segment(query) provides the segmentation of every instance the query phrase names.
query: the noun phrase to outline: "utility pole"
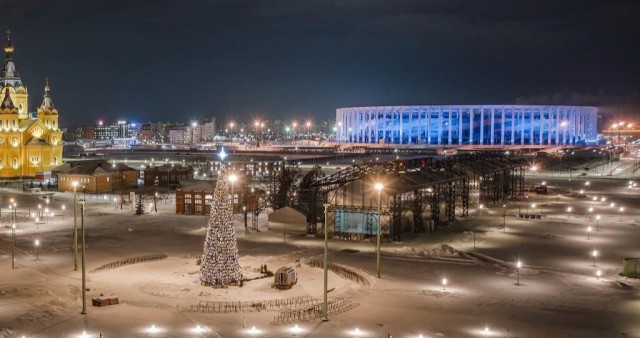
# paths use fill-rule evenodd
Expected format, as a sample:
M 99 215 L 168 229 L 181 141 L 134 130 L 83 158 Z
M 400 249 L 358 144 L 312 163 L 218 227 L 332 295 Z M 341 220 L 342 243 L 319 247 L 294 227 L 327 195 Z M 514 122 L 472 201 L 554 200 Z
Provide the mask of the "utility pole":
M 328 209 L 330 204 L 326 203 L 324 206 L 325 217 L 324 234 L 324 261 L 323 265 L 324 271 L 324 281 L 323 304 L 323 316 L 322 320 L 325 322 L 328 321 L 328 301 L 327 297 L 328 277 Z
M 81 221 L 82 243 L 82 257 L 81 255 L 82 270 L 82 314 L 86 314 L 86 281 L 85 274 L 86 276 L 85 263 L 85 245 L 86 247 L 85 238 L 84 216 L 85 208 L 85 201 L 83 198 L 80 202 L 81 206 Z
M 78 183 L 79 182 L 75 181 L 72 184 L 73 188 L 74 210 L 74 226 L 73 230 L 74 246 L 74 271 L 77 271 L 77 267 L 78 249 L 78 244 L 77 223 L 77 189 Z

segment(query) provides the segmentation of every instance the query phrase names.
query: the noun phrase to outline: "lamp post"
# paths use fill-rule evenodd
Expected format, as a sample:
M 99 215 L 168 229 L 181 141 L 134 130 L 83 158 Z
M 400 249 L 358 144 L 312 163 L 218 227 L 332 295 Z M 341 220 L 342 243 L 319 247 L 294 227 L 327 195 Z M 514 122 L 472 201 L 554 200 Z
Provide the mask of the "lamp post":
M 596 273 L 597 279 L 599 280 L 602 273 L 601 270 L 597 270 Z
M 593 207 L 589 207 L 588 212 L 589 221 L 593 220 L 592 219 Z
M 620 207 L 619 210 L 620 216 L 619 220 L 622 221 L 622 214 L 624 210 L 624 207 Z
M 85 201 L 83 198 L 80 202 L 81 206 L 81 221 L 82 243 L 82 257 L 81 255 L 82 268 L 82 314 L 86 314 L 86 280 L 85 276 L 86 272 L 85 267 L 85 232 L 84 221 L 85 205 Z
M 74 246 L 74 271 L 77 271 L 78 246 L 77 222 L 77 214 L 76 210 L 77 208 L 77 189 L 78 183 L 79 182 L 76 181 L 72 182 L 73 189 L 74 209 L 74 226 L 73 230 Z
M 40 243 L 38 239 L 35 240 L 36 257 L 36 261 L 40 260 L 39 259 L 39 254 L 38 250 Z
M 14 224 L 12 224 L 12 270 L 15 269 L 15 235 L 16 225 Z
M 522 263 L 519 259 L 516 264 L 517 280 L 517 281 L 516 285 L 520 285 L 519 280 L 519 276 L 520 268 L 522 267 Z
M 595 249 L 594 249 L 591 254 L 591 255 L 593 259 L 593 267 L 597 266 L 596 265 L 596 258 L 598 254 L 598 251 Z
M 503 204 L 503 232 L 506 232 L 506 204 Z
M 310 130 L 311 122 L 309 121 L 306 122 L 307 132 L 307 146 L 309 146 L 310 134 Z
M 443 291 L 446 291 L 446 286 L 448 282 L 447 278 L 443 278 L 441 282 L 441 283 L 443 287 Z
M 592 229 L 589 225 L 587 228 L 587 238 L 589 241 L 590 237 L 590 233 L 592 230 Z
M 599 221 L 601 216 L 599 214 L 595 216 L 596 220 L 596 231 L 599 231 Z
M 66 207 L 67 206 L 63 205 L 61 206 L 62 212 L 62 218 L 64 219 Z
M 383 188 L 383 183 L 376 183 L 374 186 L 378 193 L 378 221 L 377 228 L 376 251 L 376 277 L 379 278 L 381 277 L 380 272 L 380 252 L 381 230 L 381 192 Z
M 325 217 L 324 234 L 324 260 L 323 264 L 324 274 L 323 279 L 324 277 L 323 300 L 323 316 L 322 320 L 326 322 L 328 319 L 328 299 L 327 295 L 328 281 L 328 209 L 331 204 L 325 203 L 324 206 Z

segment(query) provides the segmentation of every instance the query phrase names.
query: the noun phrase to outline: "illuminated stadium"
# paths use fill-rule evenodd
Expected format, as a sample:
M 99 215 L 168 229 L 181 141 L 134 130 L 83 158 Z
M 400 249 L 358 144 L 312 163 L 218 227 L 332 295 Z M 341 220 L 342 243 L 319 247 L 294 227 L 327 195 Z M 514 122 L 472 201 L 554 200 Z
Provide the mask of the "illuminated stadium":
M 597 108 L 578 106 L 503 105 L 435 105 L 433 106 L 389 106 L 341 108 L 336 111 L 337 138 L 340 142 L 442 145 L 570 145 L 595 143 L 597 136 Z

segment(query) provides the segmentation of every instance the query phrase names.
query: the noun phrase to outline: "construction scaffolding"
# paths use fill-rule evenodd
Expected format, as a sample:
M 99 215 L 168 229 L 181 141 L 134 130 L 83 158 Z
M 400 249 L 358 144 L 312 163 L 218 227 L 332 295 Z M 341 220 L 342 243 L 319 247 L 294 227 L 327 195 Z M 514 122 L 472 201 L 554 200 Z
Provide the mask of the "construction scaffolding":
M 526 159 L 501 152 L 480 152 L 476 153 L 448 156 L 442 160 L 431 157 L 372 164 L 355 165 L 326 176 L 321 175 L 319 168 L 305 177 L 299 187 L 299 209 L 307 215 L 308 233 L 315 234 L 324 224 L 323 204 L 329 203 L 329 230 L 332 235 L 347 239 L 361 239 L 375 236 L 377 231 L 378 213 L 378 203 L 380 203 L 381 233 L 386 240 L 399 241 L 402 233 L 424 231 L 427 225 L 435 227 L 455 220 L 457 216 L 468 216 L 471 190 L 478 189 L 478 203 L 488 206 L 524 194 L 524 174 L 528 165 Z M 378 182 L 383 184 L 383 189 L 378 193 L 373 187 Z M 425 213 L 430 214 L 427 220 Z

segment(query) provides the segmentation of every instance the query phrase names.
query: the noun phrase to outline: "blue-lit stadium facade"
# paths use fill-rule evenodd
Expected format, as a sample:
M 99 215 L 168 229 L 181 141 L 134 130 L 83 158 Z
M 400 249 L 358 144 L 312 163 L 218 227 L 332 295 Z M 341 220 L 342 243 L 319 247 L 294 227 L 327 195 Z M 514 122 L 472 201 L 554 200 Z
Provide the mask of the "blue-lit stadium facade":
M 597 137 L 597 108 L 577 106 L 505 105 L 447 105 L 445 106 L 390 106 L 339 108 L 336 112 L 336 136 L 340 142 L 445 145 L 563 145 L 593 143 Z

